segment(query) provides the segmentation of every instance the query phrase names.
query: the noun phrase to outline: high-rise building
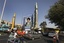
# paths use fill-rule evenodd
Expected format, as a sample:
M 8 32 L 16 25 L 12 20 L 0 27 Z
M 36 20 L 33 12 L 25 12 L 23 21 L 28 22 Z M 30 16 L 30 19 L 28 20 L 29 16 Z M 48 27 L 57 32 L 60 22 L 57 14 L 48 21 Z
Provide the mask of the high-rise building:
M 36 2 L 34 14 L 34 29 L 37 29 L 38 27 L 38 7 L 37 2 Z

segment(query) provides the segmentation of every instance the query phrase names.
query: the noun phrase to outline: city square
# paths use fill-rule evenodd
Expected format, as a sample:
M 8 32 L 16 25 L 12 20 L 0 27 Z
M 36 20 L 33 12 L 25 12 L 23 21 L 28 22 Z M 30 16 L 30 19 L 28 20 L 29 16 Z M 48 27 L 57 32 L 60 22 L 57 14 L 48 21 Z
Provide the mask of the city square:
M 63 3 L 64 0 L 0 0 L 0 43 L 64 43 L 64 12 L 63 14 L 64 10 L 64 1 Z

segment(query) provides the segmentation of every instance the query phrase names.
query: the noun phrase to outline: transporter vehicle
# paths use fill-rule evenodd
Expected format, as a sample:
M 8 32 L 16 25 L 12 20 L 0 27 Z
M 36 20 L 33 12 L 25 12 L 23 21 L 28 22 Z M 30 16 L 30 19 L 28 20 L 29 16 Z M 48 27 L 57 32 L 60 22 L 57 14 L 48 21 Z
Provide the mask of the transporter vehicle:
M 48 36 L 51 37 L 55 36 L 56 32 L 49 32 Z
M 25 34 L 24 37 L 32 40 L 39 38 L 41 38 L 43 36 L 37 32 L 33 31 L 29 31 L 28 34 Z

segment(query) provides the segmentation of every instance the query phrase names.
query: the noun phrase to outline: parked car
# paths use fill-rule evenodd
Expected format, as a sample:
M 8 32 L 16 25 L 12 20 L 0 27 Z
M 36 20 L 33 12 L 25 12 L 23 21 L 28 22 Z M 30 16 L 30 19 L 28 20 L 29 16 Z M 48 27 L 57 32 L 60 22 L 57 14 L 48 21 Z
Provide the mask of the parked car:
M 43 35 L 36 33 L 38 32 L 32 31 L 28 32 L 30 33 L 24 35 L 24 37 L 29 39 L 33 40 L 37 38 L 41 38 L 42 36 Z
M 49 31 L 48 36 L 51 37 L 55 36 L 56 32 L 50 32 Z
M 7 32 L 8 33 L 9 26 L 5 24 L 4 23 L 1 27 L 0 25 L 0 31 L 3 32 Z
M 0 26 L 0 31 L 2 31 L 2 28 Z
M 9 27 L 3 27 L 2 30 L 3 28 L 3 32 L 8 32 Z

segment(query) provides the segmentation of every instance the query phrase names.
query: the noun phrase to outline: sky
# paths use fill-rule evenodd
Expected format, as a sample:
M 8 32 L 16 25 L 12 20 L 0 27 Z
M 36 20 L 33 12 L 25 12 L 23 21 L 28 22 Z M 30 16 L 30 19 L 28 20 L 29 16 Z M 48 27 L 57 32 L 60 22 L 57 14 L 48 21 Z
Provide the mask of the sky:
M 38 5 L 38 24 L 39 24 L 44 21 L 48 22 L 47 23 L 47 27 L 55 27 L 54 24 L 48 23 L 51 22 L 47 19 L 45 19 L 45 17 L 48 13 L 48 11 L 53 4 L 54 6 L 54 2 L 55 3 L 59 0 L 7 0 L 6 3 L 6 5 L 4 11 L 3 20 L 10 21 L 11 23 L 12 19 L 13 16 L 15 12 L 16 14 L 16 24 L 23 24 L 23 18 L 25 17 L 32 16 L 30 15 L 34 14 L 35 7 L 36 1 Z M 2 10 L 4 3 L 5 0 L 0 0 L 0 16 L 2 12 Z

